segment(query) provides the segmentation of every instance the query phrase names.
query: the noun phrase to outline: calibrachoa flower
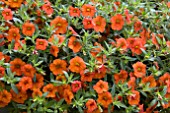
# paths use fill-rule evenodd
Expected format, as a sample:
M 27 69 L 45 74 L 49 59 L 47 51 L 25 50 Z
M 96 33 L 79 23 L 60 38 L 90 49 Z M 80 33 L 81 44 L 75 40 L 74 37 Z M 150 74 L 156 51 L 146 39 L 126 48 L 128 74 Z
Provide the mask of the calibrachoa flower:
M 65 34 L 67 30 L 68 23 L 66 19 L 62 17 L 58 16 L 50 22 L 50 26 L 52 26 L 54 27 L 55 30 L 56 28 L 55 33 L 57 34 L 62 33 L 60 34 Z
M 5 74 L 5 68 L 0 66 L 0 78 L 4 76 Z
M 34 89 L 32 95 L 33 98 L 38 97 L 36 96 L 41 97 L 43 93 L 39 90 L 41 89 Z
M 141 83 L 144 84 L 148 84 L 149 82 L 149 87 L 151 88 L 156 87 L 156 83 L 157 84 L 155 79 L 153 75 L 148 76 L 143 78 L 142 79 Z
M 79 52 L 82 47 L 80 42 L 75 36 L 71 36 L 68 43 L 68 47 L 73 50 L 74 54 L 75 53 Z
M 48 41 L 45 39 L 39 39 L 39 37 L 36 41 L 36 49 L 39 50 L 46 50 L 46 49 L 48 45 Z
M 105 18 L 101 17 L 103 16 L 98 16 L 95 18 L 93 18 L 92 22 L 94 30 L 97 32 L 104 32 L 106 24 L 106 22 Z
M 55 97 L 56 95 L 55 94 L 57 91 L 57 89 L 53 84 L 49 83 L 51 84 L 47 84 L 47 85 L 43 87 L 43 92 L 48 92 L 47 96 L 45 97 Z
M 142 29 L 142 25 L 141 21 L 136 21 L 134 24 L 134 28 L 135 32 L 137 32 Z
M 81 77 L 81 81 L 86 82 L 91 82 L 93 78 L 94 74 L 95 73 L 90 72 L 86 72 L 86 70 L 84 70 L 80 72 Z
M 19 8 L 21 5 L 23 1 L 23 0 L 8 0 L 9 4 L 11 8 Z
M 32 82 L 32 78 L 28 77 L 22 77 L 19 82 L 19 87 L 20 85 L 21 89 L 23 92 L 27 91 L 27 90 L 32 88 L 33 83 Z
M 24 76 L 30 77 L 33 78 L 36 71 L 36 69 L 30 64 L 25 64 L 25 65 L 21 67 L 21 70 Z
M 53 56 L 57 57 L 59 52 L 59 48 L 56 46 L 52 45 L 50 48 L 50 52 Z
M 84 29 L 92 29 L 93 28 L 92 19 L 93 18 L 84 18 L 83 21 Z
M 131 94 L 127 96 L 128 102 L 130 105 L 138 105 L 140 101 L 140 93 L 138 91 L 134 90 L 132 90 L 132 94 Z
M 40 89 L 44 84 L 44 78 L 41 74 L 37 74 L 36 72 L 35 77 L 36 75 L 36 81 L 33 80 L 33 85 L 32 90 L 36 89 Z
M 141 62 L 138 62 L 132 65 L 132 66 L 134 70 L 134 74 L 135 76 L 140 78 L 146 75 L 146 65 Z
M 68 89 L 65 89 L 64 92 L 64 98 L 68 105 L 69 104 L 73 101 L 72 100 L 74 97 L 73 93 Z
M 69 15 L 73 17 L 80 17 L 80 16 L 81 10 L 80 12 L 79 8 L 75 8 L 71 6 L 69 8 Z
M 4 106 L 8 105 L 12 98 L 11 93 L 6 90 L 2 90 L 1 92 L 0 90 L 0 107 L 6 107 Z
M 99 94 L 100 93 L 107 92 L 109 88 L 108 84 L 109 83 L 101 80 L 99 80 L 93 87 L 94 90 Z
M 5 20 L 12 20 L 13 19 L 13 15 L 11 9 L 5 8 L 2 12 L 2 16 L 3 16 Z
M 104 93 L 99 93 L 98 96 L 97 102 L 103 106 L 104 108 L 108 108 L 108 107 L 113 101 L 112 96 L 110 92 L 102 92 Z
M 128 75 L 127 71 L 123 70 L 121 70 L 120 73 L 118 73 L 114 74 L 114 79 L 116 84 L 120 82 L 123 83 L 125 82 L 128 76 Z
M 25 65 L 25 61 L 24 63 L 20 58 L 15 58 L 14 60 L 10 62 L 10 68 L 12 72 L 15 72 L 15 75 L 19 76 L 23 75 L 22 74 L 21 68 Z
M 48 15 L 52 15 L 54 11 L 52 7 L 51 8 L 51 3 L 49 2 L 46 3 L 42 5 L 42 10 L 45 11 L 46 14 Z
M 50 67 L 50 69 L 53 73 L 54 75 L 63 74 L 63 71 L 67 71 L 67 66 L 66 68 L 67 64 L 65 60 L 57 59 L 52 62 L 54 63 L 51 63 L 49 67 Z
M 7 41 L 12 41 L 13 39 L 17 41 L 21 38 L 20 37 L 19 28 L 15 27 L 13 27 L 9 29 L 7 39 L 9 40 Z
M 96 108 L 97 110 L 97 105 L 95 101 L 96 100 L 90 99 L 86 102 L 87 112 L 93 112 Z
M 73 58 L 70 60 L 69 70 L 76 73 L 80 73 L 81 71 L 86 69 L 86 65 L 82 58 L 77 56 Z
M 72 89 L 73 92 L 77 92 L 82 86 L 81 87 L 81 82 L 79 81 L 73 81 L 71 85 Z
M 22 33 L 27 36 L 32 36 L 34 34 L 35 30 L 35 25 L 33 23 L 27 22 L 23 24 L 22 27 Z
M 47 40 L 50 42 L 55 45 L 57 44 L 58 45 L 59 44 L 60 45 L 64 42 L 65 38 L 65 37 L 61 35 L 54 34 Z
M 121 30 L 123 28 L 124 24 L 124 20 L 122 15 L 120 14 L 116 14 L 116 15 L 112 17 L 110 21 L 111 21 L 111 28 L 114 30 Z
M 86 17 L 93 17 L 96 11 L 95 8 L 96 7 L 89 4 L 84 4 L 81 9 L 82 13 L 83 16 Z

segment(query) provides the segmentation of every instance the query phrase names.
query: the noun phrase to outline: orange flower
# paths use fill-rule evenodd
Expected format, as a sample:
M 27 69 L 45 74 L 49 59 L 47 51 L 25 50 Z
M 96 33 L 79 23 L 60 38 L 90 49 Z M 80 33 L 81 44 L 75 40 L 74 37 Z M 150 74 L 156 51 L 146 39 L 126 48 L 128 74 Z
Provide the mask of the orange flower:
M 93 78 L 96 79 L 101 79 L 105 77 L 107 69 L 106 68 L 103 64 L 102 66 L 97 69 L 95 69 Z
M 21 70 L 24 75 L 25 76 L 33 78 L 36 71 L 36 69 L 30 64 L 25 64 L 22 68 L 21 66 Z
M 19 93 L 17 95 L 11 88 L 10 92 L 12 95 L 12 100 L 15 102 L 23 104 L 28 97 L 27 93 L 22 91 L 20 86 L 17 84 L 16 86 L 18 90 Z
M 66 19 L 59 16 L 58 16 L 53 20 L 52 20 L 50 24 L 52 27 L 53 25 L 56 30 L 55 34 L 56 33 L 57 34 L 61 33 L 62 34 L 66 33 L 68 24 Z
M 113 102 L 111 93 L 109 92 L 105 92 L 98 94 L 98 97 L 97 102 L 103 106 L 104 108 L 108 108 L 109 104 L 111 104 Z
M 5 8 L 4 10 L 3 8 L 2 15 L 3 16 L 5 20 L 12 20 L 13 19 L 13 15 L 11 9 L 7 8 Z
M 93 17 L 96 11 L 95 8 L 96 7 L 89 4 L 84 4 L 81 9 L 82 11 L 82 15 L 85 17 Z
M 59 48 L 56 46 L 52 45 L 50 48 L 50 52 L 53 56 L 57 57 L 59 52 Z
M 8 0 L 9 4 L 11 8 L 19 8 L 21 5 L 23 1 L 23 0 Z
M 10 94 L 7 90 L 3 90 L 1 91 L 0 92 L 0 107 L 6 107 L 4 106 L 8 105 L 8 102 L 9 104 L 12 98 L 11 92 Z
M 170 8 L 170 2 L 167 2 L 167 7 Z
M 52 7 L 51 6 L 50 2 L 48 2 L 42 5 L 42 10 L 45 11 L 46 14 L 48 15 L 52 15 L 52 14 L 54 11 Z
M 81 57 L 75 56 L 77 57 L 75 57 L 70 60 L 70 64 L 69 67 L 70 71 L 77 73 L 80 73 L 83 69 L 84 71 L 86 67 L 85 63 Z
M 130 105 L 138 105 L 140 101 L 140 93 L 138 91 L 134 90 L 132 90 L 132 94 L 127 96 L 128 102 Z
M 41 93 L 40 89 L 34 89 L 32 93 L 32 97 L 34 98 L 38 96 L 41 97 L 42 95 L 42 91 Z
M 74 98 L 74 96 L 72 92 L 70 90 L 66 89 L 65 91 L 64 89 L 64 95 L 63 93 L 64 98 L 68 105 L 69 104 L 71 103 L 73 98 Z
M 46 49 L 48 45 L 48 41 L 45 39 L 39 39 L 39 37 L 36 41 L 36 49 L 39 50 L 46 50 Z
M 23 24 L 22 27 L 22 33 L 27 36 L 32 36 L 34 34 L 35 30 L 35 25 L 33 23 L 27 22 Z
M 139 78 L 140 78 L 146 75 L 146 65 L 141 62 L 138 62 L 132 65 L 132 66 L 134 70 L 134 75 Z
M 117 47 L 123 49 L 119 51 L 122 53 L 125 52 L 128 47 L 126 40 L 124 38 L 120 38 L 116 40 L 117 45 L 116 43 L 116 45 Z
M 69 8 L 69 15 L 72 17 L 80 17 L 80 13 L 81 13 L 79 9 L 80 8 L 75 8 L 71 6 Z
M 93 112 L 96 108 L 97 110 L 97 105 L 95 101 L 96 100 L 90 99 L 86 102 L 87 112 Z
M 58 75 L 60 76 L 56 76 L 56 80 L 58 81 L 62 81 L 60 82 L 65 81 L 67 80 L 65 76 L 66 75 Z
M 12 39 L 16 40 L 17 41 L 20 39 L 19 28 L 13 27 L 9 29 L 7 39 L 9 40 L 7 41 L 12 41 Z
M 92 29 L 93 28 L 92 19 L 90 18 L 84 18 L 83 21 L 84 29 Z
M 95 73 L 87 72 L 86 73 L 86 69 L 84 72 L 84 70 L 80 72 L 81 77 L 81 81 L 86 82 L 91 82 L 93 78 L 94 74 Z
M 34 81 L 33 79 L 33 85 L 32 90 L 36 89 L 40 89 L 44 84 L 44 77 L 40 74 L 36 74 L 36 80 Z
M 130 80 L 128 82 L 128 86 L 130 89 L 131 87 L 133 91 L 134 90 L 136 86 L 136 78 L 134 77 L 130 77 Z
M 102 17 L 102 16 L 98 16 L 95 18 L 93 18 L 92 22 L 94 26 L 93 27 L 96 32 L 104 32 L 106 24 L 106 22 L 105 18 Z
M 146 49 L 142 43 L 142 40 L 139 38 L 135 39 L 135 40 L 132 46 L 131 45 L 131 50 L 133 54 L 134 54 L 134 53 L 138 55 L 142 54 L 142 50 L 140 49 L 144 49 L 145 50 Z
M 124 24 L 124 20 L 121 14 L 116 14 L 118 15 L 113 16 L 110 21 L 111 21 L 111 28 L 114 30 L 121 30 L 122 29 Z
M 120 82 L 123 83 L 125 82 L 128 76 L 128 75 L 127 71 L 123 70 L 121 70 L 120 73 L 118 73 L 114 74 L 114 79 L 116 84 Z
M 138 20 L 138 22 L 137 20 L 134 24 L 134 28 L 135 32 L 137 32 L 142 29 L 142 22 Z
M 100 80 L 96 83 L 97 84 L 93 86 L 93 89 L 99 94 L 100 93 L 107 92 L 109 88 L 108 84 L 109 83 L 101 80 Z
M 19 86 L 21 87 L 21 90 L 25 92 L 26 91 L 29 89 L 31 89 L 33 85 L 32 80 L 30 77 L 22 77 L 19 82 Z
M 50 42 L 55 45 L 60 44 L 60 45 L 64 42 L 65 38 L 65 37 L 61 35 L 54 34 L 47 40 Z
M 129 49 L 130 48 L 131 49 L 132 48 L 134 43 L 135 43 L 135 38 L 132 38 L 130 37 L 126 39 L 126 41 Z
M 49 67 L 51 71 L 52 71 L 54 75 L 63 74 L 63 71 L 67 71 L 67 66 L 66 68 L 67 64 L 65 60 L 63 60 L 57 59 L 52 62 L 54 63 L 51 63 Z
M 5 68 L 0 66 L 0 78 L 4 76 L 5 74 Z
M 144 84 L 150 83 L 149 84 L 150 89 L 151 88 L 156 87 L 156 83 L 155 78 L 151 75 L 143 78 L 142 79 L 141 83 Z
M 73 50 L 74 54 L 75 53 L 79 52 L 82 47 L 80 42 L 75 36 L 71 36 L 68 43 L 68 47 Z
M 52 98 L 56 96 L 55 94 L 57 91 L 56 87 L 52 84 L 51 83 L 47 84 L 47 85 L 43 87 L 43 92 L 48 92 L 48 95 L 45 97 L 52 97 Z
M 25 65 L 25 61 L 24 63 L 20 58 L 15 58 L 14 60 L 10 62 L 10 68 L 12 72 L 15 72 L 15 75 L 19 76 L 23 75 L 22 74 L 21 68 Z
M 167 71 L 164 75 L 159 78 L 159 82 L 161 86 L 166 84 L 170 79 L 170 75 Z
M 75 93 L 76 92 L 82 87 L 81 84 L 81 82 L 79 81 L 73 81 L 71 85 L 72 91 L 73 92 Z
M 26 44 L 26 41 L 24 40 L 20 40 L 22 41 L 19 40 L 17 41 L 16 41 L 14 46 L 14 50 L 22 49 L 23 48 L 22 44 Z

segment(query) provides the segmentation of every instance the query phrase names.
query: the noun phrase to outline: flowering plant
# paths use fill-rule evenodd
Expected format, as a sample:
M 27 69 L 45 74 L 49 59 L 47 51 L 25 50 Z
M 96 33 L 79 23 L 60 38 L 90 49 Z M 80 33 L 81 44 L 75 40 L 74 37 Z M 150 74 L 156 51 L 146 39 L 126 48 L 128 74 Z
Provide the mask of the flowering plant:
M 169 33 L 170 23 L 169 25 L 170 3 L 166 0 L 156 0 L 150 1 L 146 0 L 71 0 L 67 1 L 61 0 L 1 0 L 0 3 L 0 83 L 0 107 L 8 107 L 8 110 L 13 113 L 44 113 L 48 112 L 57 113 L 72 113 L 74 110 L 74 113 L 118 113 L 116 112 L 129 113 L 156 113 L 169 111 L 170 103 L 170 40 Z

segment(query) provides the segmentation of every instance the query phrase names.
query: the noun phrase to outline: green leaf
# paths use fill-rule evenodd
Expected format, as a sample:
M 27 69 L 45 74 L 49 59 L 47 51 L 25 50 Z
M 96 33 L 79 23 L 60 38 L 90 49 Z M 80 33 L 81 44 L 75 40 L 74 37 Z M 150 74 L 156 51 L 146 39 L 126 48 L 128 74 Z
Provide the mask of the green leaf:
M 16 84 L 11 84 L 11 87 L 16 94 L 18 94 L 18 90 L 16 86 L 14 85 Z
M 119 101 L 115 101 L 112 103 L 118 107 L 118 108 L 122 107 L 123 108 L 127 108 L 127 106 L 121 102 Z

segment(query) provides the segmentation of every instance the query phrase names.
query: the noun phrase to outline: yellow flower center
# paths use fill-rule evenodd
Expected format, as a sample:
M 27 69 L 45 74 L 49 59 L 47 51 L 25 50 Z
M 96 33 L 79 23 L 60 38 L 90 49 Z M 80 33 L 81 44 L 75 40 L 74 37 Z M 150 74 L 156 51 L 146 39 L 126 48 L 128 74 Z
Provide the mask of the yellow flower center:
M 138 71 L 141 71 L 141 68 L 137 68 Z
M 86 11 L 89 12 L 92 10 L 89 8 L 87 8 Z
M 57 23 L 57 27 L 61 27 L 62 24 L 61 23 Z
M 15 33 L 12 35 L 15 37 L 18 35 Z
M 72 11 L 75 13 L 77 13 L 77 10 L 75 9 Z
M 6 12 L 7 17 L 9 14 L 9 12 Z
M 102 24 L 98 21 L 97 20 L 96 25 L 100 26 L 98 25 L 100 25 Z
M 135 46 L 136 49 L 140 48 L 138 47 L 140 46 Z

